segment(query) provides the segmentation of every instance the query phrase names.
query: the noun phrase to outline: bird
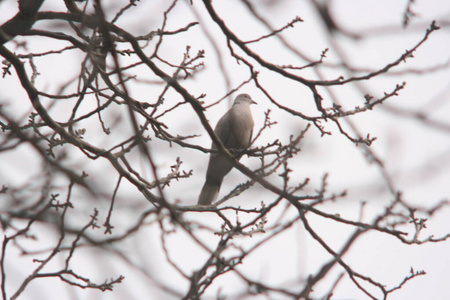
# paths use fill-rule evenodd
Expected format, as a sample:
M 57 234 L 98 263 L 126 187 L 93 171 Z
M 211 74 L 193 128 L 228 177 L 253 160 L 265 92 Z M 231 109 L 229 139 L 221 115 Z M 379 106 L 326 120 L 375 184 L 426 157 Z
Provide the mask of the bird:
M 250 107 L 251 104 L 258 104 L 247 94 L 241 94 L 236 97 L 232 106 L 221 118 L 218 122 L 214 131 L 216 135 L 227 149 L 232 151 L 230 151 L 238 161 L 243 154 L 243 150 L 247 149 L 250 145 L 253 131 L 254 123 Z M 199 196 L 198 205 L 210 205 L 215 201 L 218 196 L 223 179 L 230 171 L 234 167 L 221 152 L 214 151 L 210 153 L 208 166 L 206 174 L 206 179 Z M 213 142 L 211 146 L 212 150 L 218 150 L 217 145 Z

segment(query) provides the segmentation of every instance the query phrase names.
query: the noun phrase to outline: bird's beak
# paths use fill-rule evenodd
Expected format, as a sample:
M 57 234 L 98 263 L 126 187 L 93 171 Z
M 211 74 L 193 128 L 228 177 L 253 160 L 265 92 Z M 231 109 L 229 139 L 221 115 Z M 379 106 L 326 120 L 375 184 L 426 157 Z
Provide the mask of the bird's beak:
M 253 100 L 252 99 L 252 104 L 253 104 L 257 105 L 258 103 Z

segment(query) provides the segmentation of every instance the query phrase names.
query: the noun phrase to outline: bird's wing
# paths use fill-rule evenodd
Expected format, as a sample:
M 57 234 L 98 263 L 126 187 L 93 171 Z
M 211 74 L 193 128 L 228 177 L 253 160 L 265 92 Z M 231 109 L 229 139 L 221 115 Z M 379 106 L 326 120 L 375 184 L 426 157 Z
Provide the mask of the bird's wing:
M 216 126 L 215 131 L 214 131 L 218 138 L 221 140 L 225 147 L 229 148 L 230 147 L 230 143 L 232 143 L 233 135 L 231 124 L 231 110 L 229 110 L 219 121 Z M 212 147 L 217 149 L 217 146 L 213 143 Z

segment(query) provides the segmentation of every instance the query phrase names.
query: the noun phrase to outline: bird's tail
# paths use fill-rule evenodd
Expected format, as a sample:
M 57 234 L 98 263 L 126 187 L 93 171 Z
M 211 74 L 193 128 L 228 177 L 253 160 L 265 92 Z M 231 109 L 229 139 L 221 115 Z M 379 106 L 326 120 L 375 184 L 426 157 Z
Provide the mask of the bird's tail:
M 199 205 L 211 205 L 216 199 L 219 193 L 221 183 L 213 182 L 206 181 L 201 191 L 198 202 Z

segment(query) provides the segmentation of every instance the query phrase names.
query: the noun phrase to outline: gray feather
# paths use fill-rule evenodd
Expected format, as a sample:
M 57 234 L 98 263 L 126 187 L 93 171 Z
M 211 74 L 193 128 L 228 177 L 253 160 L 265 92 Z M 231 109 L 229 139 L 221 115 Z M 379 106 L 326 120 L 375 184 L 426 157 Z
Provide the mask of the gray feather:
M 201 191 L 198 202 L 199 205 L 210 205 L 217 199 L 221 184 L 213 183 L 215 182 L 210 182 L 206 181 Z
M 257 104 L 246 94 L 242 94 L 237 96 L 231 108 L 222 117 L 217 124 L 214 132 L 224 145 L 228 149 L 235 153 L 236 160 L 243 155 L 238 153 L 250 146 L 253 128 L 254 124 L 250 108 L 250 104 Z M 233 166 L 221 153 L 211 153 L 209 159 L 208 167 L 206 175 L 206 180 L 199 197 L 198 204 L 203 205 L 210 205 L 216 200 L 224 177 L 230 172 Z M 218 149 L 214 142 L 211 147 L 213 149 Z

